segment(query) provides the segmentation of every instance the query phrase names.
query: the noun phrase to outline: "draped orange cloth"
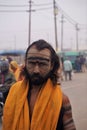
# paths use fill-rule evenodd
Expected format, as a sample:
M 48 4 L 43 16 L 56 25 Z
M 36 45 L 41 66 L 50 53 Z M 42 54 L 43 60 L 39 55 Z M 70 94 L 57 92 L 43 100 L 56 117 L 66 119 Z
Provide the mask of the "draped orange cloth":
M 13 71 L 13 70 L 10 66 L 10 70 L 14 73 L 14 75 L 17 82 L 19 79 L 20 72 L 20 68 L 17 62 L 15 61 L 11 61 L 10 65 L 14 68 L 15 68 L 15 71 Z
M 31 122 L 30 124 L 29 113 L 29 107 L 27 97 L 29 87 L 29 83 L 26 80 L 20 81 L 13 85 L 11 88 L 8 96 L 4 107 L 3 124 L 3 130 L 56 130 L 56 128 L 58 121 L 60 111 L 62 103 L 62 93 L 60 87 L 61 86 L 53 86 L 53 85 L 50 79 L 49 78 L 45 86 L 41 88 L 41 89 L 37 98 L 34 108 L 32 116 Z
M 16 79 L 17 82 L 19 79 L 20 72 L 20 68 L 18 67 L 14 74 Z

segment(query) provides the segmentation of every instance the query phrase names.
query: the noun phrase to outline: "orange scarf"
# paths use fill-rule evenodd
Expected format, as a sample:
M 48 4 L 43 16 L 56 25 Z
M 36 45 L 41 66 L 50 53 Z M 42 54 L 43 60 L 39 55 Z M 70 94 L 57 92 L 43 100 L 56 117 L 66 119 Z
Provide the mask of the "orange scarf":
M 3 130 L 56 130 L 56 128 L 58 121 L 60 111 L 62 103 L 62 94 L 61 90 L 59 86 L 53 86 L 51 80 L 49 79 L 44 87 L 42 88 L 41 89 L 35 104 L 32 116 L 31 122 L 30 124 L 29 115 L 29 109 L 27 97 L 29 85 L 30 84 L 25 81 L 27 80 L 25 80 L 18 82 L 11 87 L 9 94 L 6 101 L 4 109 L 3 122 Z
M 17 68 L 17 69 L 14 74 L 17 82 L 19 79 L 20 72 L 20 68 Z

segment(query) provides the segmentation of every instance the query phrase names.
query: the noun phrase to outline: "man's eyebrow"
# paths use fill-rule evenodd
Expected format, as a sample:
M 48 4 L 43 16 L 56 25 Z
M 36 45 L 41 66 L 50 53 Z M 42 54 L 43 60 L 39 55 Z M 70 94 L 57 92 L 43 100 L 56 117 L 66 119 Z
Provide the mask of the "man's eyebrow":
M 37 57 L 29 57 L 26 59 L 31 60 L 41 60 L 45 61 L 49 61 L 51 60 L 47 58 Z

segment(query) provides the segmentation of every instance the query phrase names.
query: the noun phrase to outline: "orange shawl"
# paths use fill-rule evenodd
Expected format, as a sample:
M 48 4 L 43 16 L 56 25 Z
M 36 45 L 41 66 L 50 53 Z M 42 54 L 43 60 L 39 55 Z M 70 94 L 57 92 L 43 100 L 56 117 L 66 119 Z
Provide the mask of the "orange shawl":
M 6 101 L 4 109 L 3 122 L 3 130 L 56 130 L 56 128 L 58 121 L 60 111 L 62 103 L 62 94 L 61 90 L 59 86 L 53 86 L 51 80 L 49 79 L 44 87 L 42 88 L 41 89 L 35 104 L 32 116 L 31 122 L 30 124 L 29 115 L 29 109 L 27 97 L 29 86 L 29 84 L 26 80 L 20 81 L 13 85 L 10 90 L 9 94 Z
M 20 68 L 18 67 L 14 74 L 16 79 L 17 82 L 19 79 L 20 72 Z

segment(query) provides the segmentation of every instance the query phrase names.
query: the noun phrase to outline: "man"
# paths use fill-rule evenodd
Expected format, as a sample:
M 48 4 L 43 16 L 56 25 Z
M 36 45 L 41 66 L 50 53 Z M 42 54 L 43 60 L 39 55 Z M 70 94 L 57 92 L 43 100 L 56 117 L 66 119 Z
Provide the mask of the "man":
M 9 63 L 10 65 L 10 63 L 13 59 L 8 55 L 7 54 L 7 59 Z
M 26 51 L 25 58 L 25 69 L 24 67 L 25 75 L 25 79 L 22 81 L 20 81 L 13 85 L 7 98 L 4 109 L 3 124 L 3 130 L 76 130 L 75 127 L 72 116 L 71 107 L 68 97 L 63 94 L 59 85 L 57 85 L 58 78 L 58 74 L 57 73 L 60 66 L 59 62 L 59 58 L 54 50 L 46 41 L 42 40 L 38 40 L 30 45 Z
M 83 54 L 82 56 L 81 54 L 80 58 L 81 70 L 81 72 L 85 72 L 85 67 L 86 59 Z
M 70 60 L 68 58 L 67 56 L 63 64 L 64 69 L 65 79 L 66 80 L 69 78 L 70 81 L 72 78 L 72 74 L 71 76 L 72 70 L 72 64 Z

